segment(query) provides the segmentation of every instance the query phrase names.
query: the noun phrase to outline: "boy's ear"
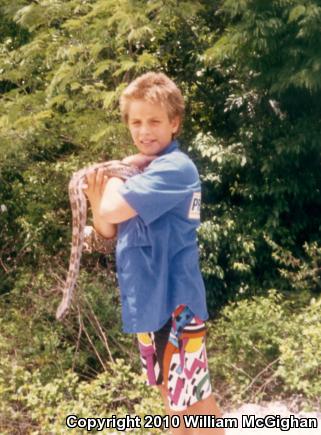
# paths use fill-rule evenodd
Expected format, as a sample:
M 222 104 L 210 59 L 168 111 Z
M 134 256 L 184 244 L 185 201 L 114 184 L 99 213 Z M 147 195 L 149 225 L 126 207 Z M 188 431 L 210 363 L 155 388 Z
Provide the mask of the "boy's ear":
M 180 120 L 179 116 L 175 116 L 177 117 L 173 118 L 172 123 L 172 133 L 175 134 L 178 132 L 179 127 L 180 123 Z

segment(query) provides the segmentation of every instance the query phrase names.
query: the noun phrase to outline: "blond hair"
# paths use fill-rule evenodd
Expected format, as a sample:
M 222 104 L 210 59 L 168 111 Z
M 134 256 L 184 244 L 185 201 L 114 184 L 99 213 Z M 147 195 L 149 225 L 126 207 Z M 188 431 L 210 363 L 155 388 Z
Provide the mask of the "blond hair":
M 174 82 L 167 76 L 163 73 L 149 72 L 138 77 L 128 85 L 122 93 L 120 99 L 120 110 L 123 121 L 127 124 L 128 122 L 128 115 L 130 102 L 134 100 L 142 99 L 152 103 L 160 103 L 167 111 L 169 119 L 172 120 L 176 117 L 179 117 L 180 126 L 184 115 L 185 103 L 181 92 Z

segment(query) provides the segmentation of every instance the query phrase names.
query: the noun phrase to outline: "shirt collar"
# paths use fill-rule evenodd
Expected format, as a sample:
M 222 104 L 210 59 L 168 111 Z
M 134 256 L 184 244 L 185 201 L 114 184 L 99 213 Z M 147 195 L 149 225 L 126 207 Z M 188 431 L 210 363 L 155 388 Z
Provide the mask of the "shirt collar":
M 159 156 L 171 153 L 173 151 L 177 150 L 179 147 L 179 143 L 175 138 L 167 147 L 157 154 Z

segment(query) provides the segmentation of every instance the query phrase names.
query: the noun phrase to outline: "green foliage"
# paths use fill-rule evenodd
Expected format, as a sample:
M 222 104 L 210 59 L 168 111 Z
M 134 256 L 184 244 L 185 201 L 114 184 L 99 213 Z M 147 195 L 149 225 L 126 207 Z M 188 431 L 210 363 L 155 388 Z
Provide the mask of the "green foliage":
M 134 372 L 130 366 L 120 359 L 109 365 L 108 370 L 100 374 L 93 381 L 81 381 L 73 371 L 66 371 L 62 376 L 54 378 L 47 382 L 43 382 L 41 374 L 38 370 L 30 372 L 7 357 L 2 357 L 0 364 L 0 397 L 1 433 L 9 434 L 12 429 L 12 421 L 15 421 L 15 426 L 25 433 L 39 434 L 53 432 L 59 434 L 66 434 L 66 417 L 71 414 L 80 417 L 110 417 L 114 414 L 121 418 L 130 413 L 140 416 L 143 422 L 144 415 L 155 413 L 162 414 L 162 409 L 159 405 L 160 401 L 157 391 L 146 387 L 143 379 Z M 145 433 L 143 428 L 134 432 L 140 434 Z M 10 379 L 10 383 L 2 383 L 1 379 Z M 78 429 L 78 433 L 87 433 L 87 431 Z M 161 433 L 156 428 L 152 433 Z
M 209 328 L 207 350 L 213 383 L 218 391 L 222 392 L 224 402 L 230 403 L 259 402 L 263 400 L 269 400 L 273 397 L 283 398 L 295 394 L 300 394 L 313 404 L 321 395 L 320 374 L 320 361 L 321 335 L 319 326 L 320 322 L 320 298 L 298 309 L 295 304 L 280 296 L 275 290 L 271 290 L 267 296 L 261 296 L 251 299 L 228 304 L 222 311 L 221 315 Z
M 11 433 L 13 420 L 23 433 L 41 433 L 46 432 L 65 433 L 65 419 L 67 415 L 76 412 L 81 416 L 110 416 L 115 413 L 120 416 L 130 412 L 138 414 L 151 413 L 152 408 L 158 410 L 161 402 L 156 392 L 150 392 L 145 386 L 142 377 L 138 374 L 141 368 L 134 338 L 121 334 L 119 296 L 115 291 L 115 278 L 113 274 L 106 276 L 95 263 L 97 259 L 91 258 L 91 270 L 96 270 L 95 279 L 83 270 L 80 277 L 77 302 L 73 308 L 66 322 L 62 325 L 54 321 L 54 314 L 61 295 L 57 288 L 61 285 L 59 276 L 62 272 L 61 265 L 57 264 L 45 272 L 31 273 L 26 269 L 21 271 L 20 278 L 16 280 L 14 290 L 0 298 L 0 349 L 1 353 L 0 372 L 0 433 Z
M 321 249 L 317 242 L 307 243 L 304 244 L 304 257 L 300 258 L 296 258 L 291 252 L 279 246 L 271 240 L 267 239 L 268 244 L 270 245 L 273 251 L 272 255 L 274 259 L 279 266 L 279 271 L 282 277 L 283 275 L 291 285 L 293 291 L 299 292 L 300 299 L 305 294 L 305 298 L 309 299 L 309 295 L 320 293 L 321 286 L 320 277 L 320 267 Z
M 320 297 L 318 300 L 312 299 L 310 305 L 300 314 L 294 318 L 287 328 L 288 330 L 287 339 L 282 342 L 280 348 L 281 352 L 280 361 L 280 365 L 278 371 L 278 375 L 283 378 L 287 390 L 303 393 L 306 398 L 313 399 L 320 397 L 321 391 L 321 366 L 320 362 L 321 352 L 321 333 L 320 329 L 321 313 L 320 308 L 321 302 Z
M 205 206 L 203 210 L 204 239 L 203 266 L 207 276 L 210 302 L 214 306 L 219 306 L 232 296 L 239 297 L 263 292 L 272 287 L 282 290 L 293 289 L 289 275 L 281 274 L 268 239 L 301 261 L 307 261 L 304 246 L 320 241 L 321 180 L 319 168 L 320 154 L 320 73 L 315 74 L 321 64 L 319 33 L 315 28 L 320 19 L 320 7 L 316 1 L 300 2 L 289 0 L 269 2 L 224 1 L 215 13 L 216 20 L 222 20 L 214 30 L 212 19 L 204 17 L 210 30 L 201 58 L 204 62 L 199 71 L 191 97 L 195 100 L 194 108 L 202 113 L 194 119 L 203 127 L 191 144 L 191 149 L 201 166 Z
M 281 93 L 290 88 L 303 88 L 312 92 L 320 90 L 320 34 L 317 29 L 321 26 L 321 8 L 318 2 L 313 0 L 304 2 L 293 0 L 264 2 L 236 1 L 227 0 L 223 1 L 221 13 L 225 14 L 229 23 L 225 32 L 213 47 L 209 48 L 206 52 L 208 62 L 224 61 L 228 57 L 237 58 L 237 62 L 243 71 L 257 77 L 255 81 L 259 86 L 277 93 Z
M 291 320 L 284 318 L 289 311 L 277 292 L 273 289 L 267 297 L 255 297 L 249 301 L 241 301 L 236 304 L 232 303 L 224 308 L 220 317 L 209 329 L 208 352 L 209 362 L 213 375 L 213 383 L 224 381 L 226 390 L 225 399 L 236 401 L 252 400 L 259 401 L 268 397 L 272 390 L 275 395 L 280 384 L 276 374 L 280 352 L 280 344 L 286 337 L 286 323 Z

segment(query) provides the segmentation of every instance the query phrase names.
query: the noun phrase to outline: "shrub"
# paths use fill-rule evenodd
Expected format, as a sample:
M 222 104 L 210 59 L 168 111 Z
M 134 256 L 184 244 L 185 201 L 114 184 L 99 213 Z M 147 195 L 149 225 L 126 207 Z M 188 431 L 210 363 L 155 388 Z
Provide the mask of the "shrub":
M 321 398 L 321 330 L 320 326 L 321 322 L 321 298 L 317 299 L 312 299 L 310 305 L 299 314 L 293 317 L 286 327 L 287 332 L 286 336 L 280 344 L 280 363 L 277 373 L 284 381 L 286 391 L 303 393 L 309 399 L 315 400 Z
M 210 368 L 212 373 L 214 389 L 218 384 L 218 390 L 223 392 L 224 399 L 233 402 L 246 400 L 257 401 L 268 397 L 271 392 L 276 393 L 280 383 L 276 371 L 280 352 L 279 347 L 286 334 L 286 325 L 289 320 L 285 317 L 287 307 L 281 296 L 274 290 L 270 290 L 268 297 L 261 296 L 227 305 L 223 310 L 220 318 L 211 324 L 208 333 L 208 353 Z

